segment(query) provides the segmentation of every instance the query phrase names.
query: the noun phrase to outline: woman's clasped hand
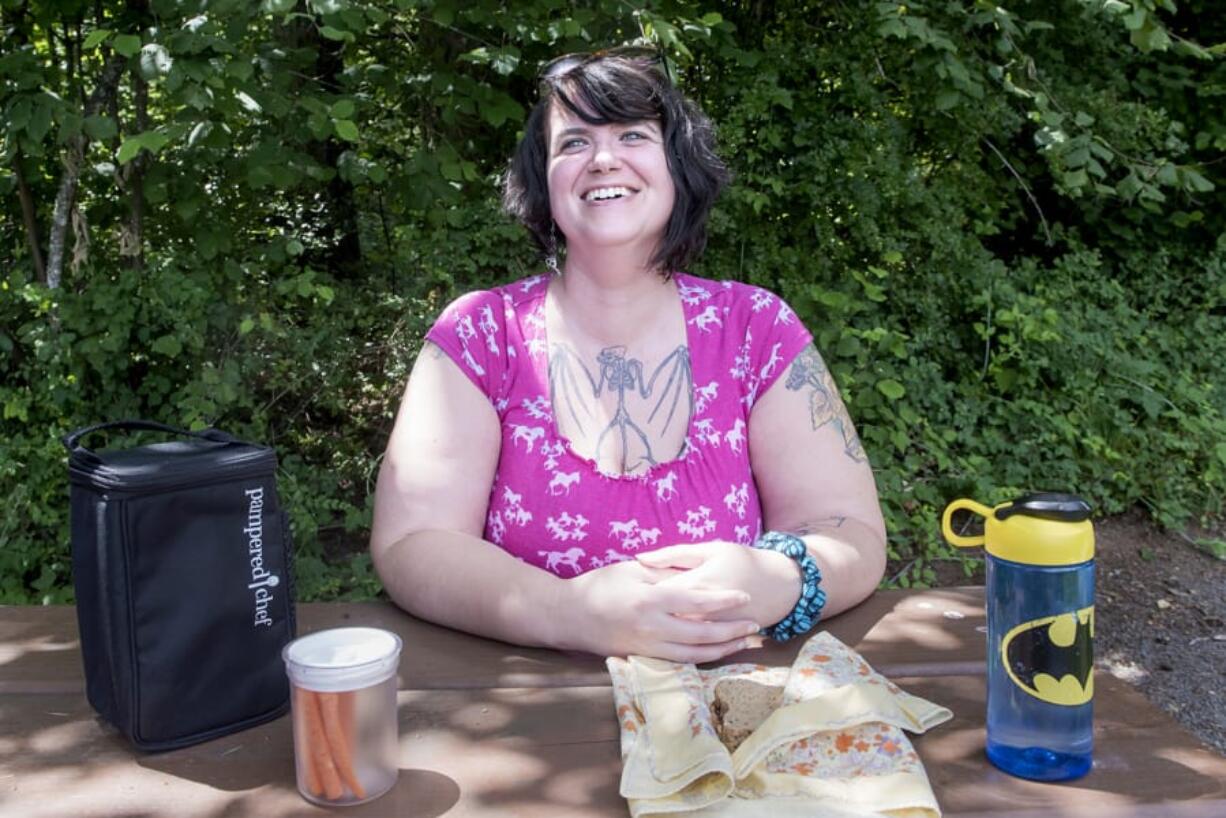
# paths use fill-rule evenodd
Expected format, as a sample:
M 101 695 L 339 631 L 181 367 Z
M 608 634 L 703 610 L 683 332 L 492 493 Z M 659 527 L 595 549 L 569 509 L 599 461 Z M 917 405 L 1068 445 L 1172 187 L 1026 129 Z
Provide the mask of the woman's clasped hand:
M 633 560 L 598 568 L 566 582 L 567 597 L 573 601 L 572 616 L 566 627 L 574 642 L 559 637 L 559 647 L 570 647 L 607 655 L 644 655 L 696 663 L 712 661 L 758 644 L 760 626 L 742 612 L 752 600 L 747 592 L 733 588 L 703 588 L 669 583 L 683 572 L 654 568 Z

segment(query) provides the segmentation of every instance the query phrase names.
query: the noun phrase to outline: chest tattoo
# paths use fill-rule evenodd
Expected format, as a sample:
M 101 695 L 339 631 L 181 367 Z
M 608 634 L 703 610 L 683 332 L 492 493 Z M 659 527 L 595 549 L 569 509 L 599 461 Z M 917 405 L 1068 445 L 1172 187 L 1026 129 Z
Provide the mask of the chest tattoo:
M 684 451 L 684 430 L 688 427 L 694 408 L 692 369 L 688 348 L 683 344 L 671 352 L 648 378 L 644 378 L 644 366 L 641 360 L 628 356 L 625 346 L 610 346 L 599 351 L 591 368 L 569 344 L 553 344 L 550 350 L 548 370 L 549 385 L 555 417 L 563 434 L 566 426 L 571 426 L 570 439 L 596 440 L 593 459 L 600 463 L 609 446 L 621 446 L 612 453 L 620 456 L 619 465 L 622 473 L 657 464 L 659 451 L 665 440 L 682 435 L 681 451 Z M 598 408 L 612 402 L 612 417 L 605 421 L 608 411 L 599 412 Z

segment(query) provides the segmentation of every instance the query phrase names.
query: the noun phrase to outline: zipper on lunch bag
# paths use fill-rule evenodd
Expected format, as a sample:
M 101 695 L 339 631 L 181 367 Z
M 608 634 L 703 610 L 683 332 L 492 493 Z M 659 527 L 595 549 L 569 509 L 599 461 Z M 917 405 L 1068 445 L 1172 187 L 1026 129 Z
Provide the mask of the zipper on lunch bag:
M 128 737 L 135 743 L 139 743 L 140 690 L 138 682 L 139 674 L 136 643 L 131 550 L 133 546 L 128 504 L 125 500 L 117 500 L 120 524 L 120 541 L 119 556 L 122 561 L 122 573 L 124 588 L 122 598 L 126 619 L 125 627 L 121 629 L 126 635 L 126 661 L 122 663 L 127 671 L 127 683 L 123 689 L 123 704 L 128 711 L 122 715 Z M 111 669 L 114 689 L 120 691 L 116 670 L 120 665 L 119 657 L 112 655 Z M 111 618 L 112 627 L 115 621 Z
M 185 488 L 208 486 L 253 476 L 275 473 L 276 467 L 275 458 L 268 456 L 231 466 L 226 465 L 217 468 L 217 473 L 208 479 L 200 479 L 200 466 L 185 467 L 180 474 L 161 474 L 135 479 L 131 475 L 113 477 L 97 471 L 89 472 L 78 470 L 75 476 L 115 494 L 131 494 L 170 491 Z
M 115 613 L 112 609 L 112 562 L 116 559 L 124 559 L 123 554 L 111 554 L 112 537 L 119 539 L 121 543 L 127 529 L 122 509 L 116 509 L 122 502 L 109 502 L 100 498 L 91 500 L 93 519 L 93 541 L 90 545 L 94 552 L 97 605 L 100 620 L 101 638 L 95 638 L 105 663 L 107 718 L 122 732 L 128 723 L 128 713 L 124 712 L 127 702 L 121 698 L 128 692 L 120 689 L 117 669 L 117 657 L 118 645 L 116 640 Z M 119 531 L 113 532 L 108 525 L 107 510 L 120 513 Z

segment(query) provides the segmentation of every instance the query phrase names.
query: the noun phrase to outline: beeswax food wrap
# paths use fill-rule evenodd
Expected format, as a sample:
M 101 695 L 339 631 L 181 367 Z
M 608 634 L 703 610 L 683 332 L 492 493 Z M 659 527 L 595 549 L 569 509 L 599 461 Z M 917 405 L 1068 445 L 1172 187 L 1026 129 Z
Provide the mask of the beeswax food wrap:
M 903 730 L 919 734 L 953 717 L 950 710 L 905 692 L 873 670 L 860 655 L 824 631 L 808 639 L 791 668 L 738 664 L 700 671 L 694 666 L 635 656 L 608 659 L 620 725 L 623 766 L 620 794 L 627 799 L 633 818 L 681 813 L 708 818 L 762 816 L 766 798 L 772 818 L 845 818 L 882 815 L 894 818 L 939 818 L 940 810 L 918 757 Z M 720 743 L 711 709 L 716 682 L 733 676 L 785 687 L 781 704 L 732 754 Z

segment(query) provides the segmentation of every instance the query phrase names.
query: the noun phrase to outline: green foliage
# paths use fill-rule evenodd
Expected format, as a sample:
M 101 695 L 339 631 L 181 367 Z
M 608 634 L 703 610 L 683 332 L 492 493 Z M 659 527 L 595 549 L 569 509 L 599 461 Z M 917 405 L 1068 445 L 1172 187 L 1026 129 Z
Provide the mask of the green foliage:
M 446 0 L 271 0 L 207 4 L 0 0 L 0 262 L 0 490 L 10 501 L 0 524 L 0 603 L 71 600 L 64 451 L 57 438 L 79 424 L 137 415 L 196 428 L 211 424 L 274 445 L 297 543 L 297 587 L 303 599 L 370 597 L 379 588 L 363 548 L 378 462 L 413 357 L 430 322 L 453 296 L 537 270 L 524 233 L 497 212 L 497 182 L 535 92 L 536 71 L 557 54 L 633 41 L 659 44 L 682 85 L 714 119 L 737 180 L 712 216 L 710 248 L 695 273 L 760 283 L 782 293 L 811 328 L 839 383 L 877 472 L 900 585 L 934 581 L 933 561 L 950 558 L 937 525 L 945 503 L 960 495 L 994 503 L 1031 488 L 1079 491 L 1106 513 L 1142 504 L 1167 527 L 1221 514 L 1226 480 L 1226 237 L 1222 176 L 1225 21 L 1208 2 L 1068 0 L 1008 9 L 986 2 L 716 4 L 679 0 L 475 4 Z M 61 287 L 46 286 L 52 233 L 67 246 Z M 55 208 L 70 167 L 80 173 L 71 208 Z
M 1197 547 L 1219 560 L 1226 560 L 1226 540 L 1219 538 L 1199 538 L 1193 541 Z
M 899 581 L 931 581 L 926 563 L 945 554 L 937 523 L 944 504 L 958 495 L 994 502 L 1034 489 L 1079 491 L 1106 513 L 1141 503 L 1169 527 L 1222 509 L 1226 397 L 1223 387 L 1223 220 L 1208 165 L 1221 123 L 1189 105 L 1223 70 L 1201 58 L 1156 61 L 1093 25 L 1090 9 L 1049 19 L 1080 17 L 1085 25 L 1056 27 L 1017 17 L 992 4 L 964 6 L 910 3 L 879 5 L 875 14 L 840 11 L 783 20 L 763 36 L 772 57 L 765 71 L 754 53 L 739 53 L 704 101 L 737 163 L 739 185 L 725 205 L 704 267 L 714 275 L 729 270 L 785 293 L 816 334 L 878 471 L 894 555 L 913 567 Z M 1112 78 L 1134 74 L 1145 79 L 1129 86 Z M 803 30 L 828 32 L 828 38 L 798 36 Z M 722 54 L 744 48 L 729 38 Z

